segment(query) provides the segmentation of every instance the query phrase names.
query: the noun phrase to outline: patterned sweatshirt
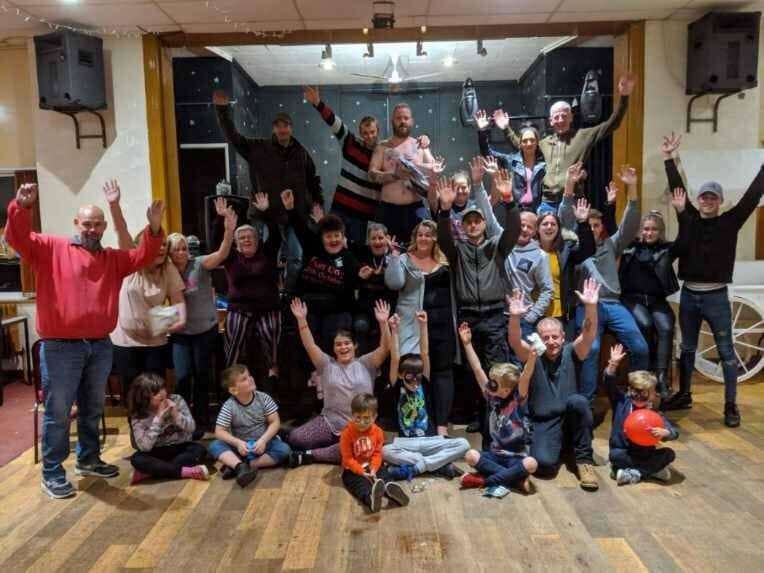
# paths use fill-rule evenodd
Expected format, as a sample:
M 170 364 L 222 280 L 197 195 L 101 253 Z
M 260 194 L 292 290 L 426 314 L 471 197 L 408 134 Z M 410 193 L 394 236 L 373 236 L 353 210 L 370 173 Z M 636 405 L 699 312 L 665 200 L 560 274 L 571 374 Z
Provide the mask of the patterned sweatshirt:
M 192 434 L 196 427 L 193 418 L 185 401 L 180 395 L 168 395 L 169 400 L 175 402 L 179 416 L 177 423 L 168 416 L 161 417 L 149 414 L 146 418 L 132 419 L 131 424 L 134 440 L 138 450 L 146 452 L 158 447 L 184 443 L 192 440 Z

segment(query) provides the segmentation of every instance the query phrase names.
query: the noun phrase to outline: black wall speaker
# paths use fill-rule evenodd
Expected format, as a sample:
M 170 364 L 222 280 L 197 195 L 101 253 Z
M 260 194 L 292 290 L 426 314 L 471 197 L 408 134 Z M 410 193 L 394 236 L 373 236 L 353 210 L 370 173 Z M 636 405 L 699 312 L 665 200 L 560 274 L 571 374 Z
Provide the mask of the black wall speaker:
M 706 93 L 732 93 L 757 86 L 757 76 L 759 33 L 761 12 L 712 12 L 705 15 L 700 19 L 688 25 L 687 85 L 685 94 L 692 95 Z
M 68 111 L 78 111 L 84 109 L 103 109 L 107 107 L 105 89 L 102 39 L 69 31 L 62 31 L 35 37 L 36 57 L 40 108 Z
M 205 225 L 206 253 L 210 253 L 216 251 L 219 247 L 223 237 L 224 231 L 224 227 L 222 218 L 217 217 L 214 203 L 218 196 L 217 195 L 205 196 Z M 250 197 L 235 195 L 224 195 L 228 206 L 232 206 L 238 217 L 237 227 L 248 223 L 247 213 L 250 205 Z

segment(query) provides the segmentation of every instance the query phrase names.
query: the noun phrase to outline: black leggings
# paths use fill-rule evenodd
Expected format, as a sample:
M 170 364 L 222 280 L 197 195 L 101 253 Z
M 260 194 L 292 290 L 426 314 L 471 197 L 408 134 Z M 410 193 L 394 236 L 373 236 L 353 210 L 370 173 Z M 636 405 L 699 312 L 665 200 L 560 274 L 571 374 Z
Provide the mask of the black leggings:
M 454 385 L 453 368 L 449 368 L 435 371 L 431 373 L 431 399 L 434 422 L 435 426 L 448 426 L 453 403 L 454 395 Z
M 675 458 L 675 453 L 671 448 L 664 447 L 660 448 L 645 448 L 633 449 L 611 448 L 609 456 L 610 461 L 614 469 L 624 469 L 629 468 L 636 469 L 641 473 L 643 477 L 648 477 L 657 473 L 673 462 Z
M 652 340 L 652 334 L 654 328 L 656 341 L 655 350 L 649 354 L 655 357 L 650 367 L 654 370 L 665 370 L 669 369 L 672 348 L 675 318 L 673 310 L 665 299 L 659 299 L 648 302 L 644 300 L 636 300 L 625 296 L 622 301 L 633 316 L 646 342 Z
M 342 474 L 342 483 L 351 495 L 362 502 L 366 506 L 370 506 L 370 498 L 372 483 L 367 477 L 357 474 L 345 468 Z M 392 480 L 390 480 L 385 468 L 380 468 L 376 475 L 378 479 L 382 479 L 386 483 Z
M 183 442 L 185 443 L 157 447 L 148 452 L 138 451 L 130 458 L 131 463 L 136 470 L 156 478 L 176 479 L 181 477 L 181 469 L 201 464 L 206 454 L 206 448 L 201 444 L 194 442 Z

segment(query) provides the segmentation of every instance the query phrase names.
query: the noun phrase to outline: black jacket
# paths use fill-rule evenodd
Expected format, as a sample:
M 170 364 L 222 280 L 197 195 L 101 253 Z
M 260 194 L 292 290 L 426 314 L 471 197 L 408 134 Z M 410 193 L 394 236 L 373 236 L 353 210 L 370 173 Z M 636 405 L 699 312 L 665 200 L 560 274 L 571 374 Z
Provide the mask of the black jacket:
M 573 319 L 578 300 L 574 292 L 576 287 L 576 277 L 575 272 L 576 266 L 595 254 L 596 250 L 596 243 L 588 221 L 577 223 L 577 231 L 578 241 L 572 240 L 562 240 L 562 245 L 557 251 L 560 270 L 560 288 L 561 304 L 565 318 Z
M 622 252 L 619 268 L 619 278 L 624 294 L 635 289 L 628 289 L 627 280 L 631 265 L 640 265 L 637 255 L 640 250 L 650 249 L 652 258 L 651 265 L 656 277 L 662 288 L 664 298 L 679 290 L 679 284 L 673 268 L 673 262 L 677 255 L 677 250 L 673 242 L 664 242 L 651 248 L 640 241 L 636 241 Z
M 314 163 L 308 151 L 293 137 L 288 146 L 282 146 L 273 137 L 266 139 L 253 139 L 245 137 L 238 132 L 233 123 L 229 106 L 216 106 L 218 119 L 227 139 L 249 163 L 250 176 L 254 190 L 268 194 L 272 216 L 280 224 L 286 224 L 287 216 L 281 201 L 280 194 L 284 189 L 291 189 L 295 197 L 295 208 L 305 219 L 309 216 L 313 203 L 320 203 L 323 207 L 323 199 L 320 178 L 317 174 Z
M 675 241 L 679 262 L 679 278 L 685 281 L 711 283 L 731 283 L 733 276 L 738 232 L 757 206 L 764 192 L 764 167 L 763 165 L 743 196 L 734 207 L 718 216 L 704 219 L 688 198 L 684 211 L 678 215 L 679 227 L 679 235 Z M 664 162 L 670 189 L 680 187 L 686 189 L 674 160 L 670 159 Z

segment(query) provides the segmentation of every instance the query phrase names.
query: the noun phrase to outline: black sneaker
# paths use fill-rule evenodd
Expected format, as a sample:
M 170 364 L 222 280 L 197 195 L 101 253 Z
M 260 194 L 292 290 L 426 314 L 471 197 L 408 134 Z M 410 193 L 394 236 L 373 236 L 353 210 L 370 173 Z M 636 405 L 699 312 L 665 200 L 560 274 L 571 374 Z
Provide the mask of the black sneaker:
M 385 492 L 385 483 L 381 479 L 377 479 L 373 482 L 369 496 L 369 508 L 372 513 L 377 513 L 381 508 L 381 501 L 383 496 Z
M 290 453 L 289 460 L 289 467 L 294 468 L 303 465 L 307 465 L 313 463 L 314 461 L 313 455 L 305 452 L 305 451 L 294 450 Z
M 726 402 L 724 409 L 724 424 L 728 427 L 736 427 L 740 426 L 741 420 L 739 410 L 735 402 Z
M 384 493 L 390 500 L 403 507 L 409 505 L 409 498 L 402 487 L 398 483 L 392 482 L 388 482 L 385 486 Z
M 235 470 L 237 484 L 242 488 L 244 488 L 254 481 L 257 476 L 258 470 L 254 467 L 250 467 L 248 463 L 239 463 Z
M 683 392 L 678 392 L 663 402 L 662 409 L 668 411 L 672 410 L 689 409 L 692 407 L 692 398 L 691 393 Z
M 480 422 L 478 421 L 473 421 L 468 424 L 464 430 L 468 433 L 476 433 L 480 432 Z
M 41 482 L 41 490 L 53 499 L 63 499 L 75 496 L 76 492 L 71 483 L 65 478 L 66 477 L 52 480 L 47 480 L 43 479 Z
M 464 474 L 464 472 L 452 463 L 449 463 L 445 465 L 430 472 L 430 474 L 435 476 L 444 478 L 448 480 L 451 480 Z
M 106 463 L 100 459 L 98 459 L 92 463 L 85 463 L 77 461 L 75 465 L 75 474 L 82 476 L 91 476 L 105 478 L 112 478 L 119 475 L 119 467 L 115 465 Z
M 235 469 L 228 466 L 223 466 L 220 473 L 221 473 L 221 478 L 224 480 L 230 480 L 236 477 L 236 473 Z

